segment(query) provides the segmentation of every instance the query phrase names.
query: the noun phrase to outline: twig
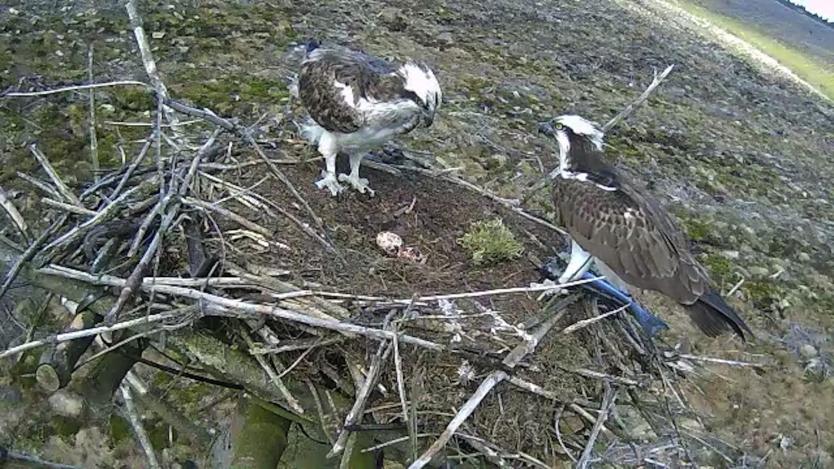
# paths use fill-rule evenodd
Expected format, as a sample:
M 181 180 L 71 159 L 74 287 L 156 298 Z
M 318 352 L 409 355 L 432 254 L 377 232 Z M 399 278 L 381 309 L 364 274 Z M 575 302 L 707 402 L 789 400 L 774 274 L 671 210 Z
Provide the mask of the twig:
M 35 97 L 61 93 L 65 92 L 86 90 L 98 88 L 118 86 L 124 86 L 128 85 L 133 86 L 140 86 L 146 88 L 151 88 L 147 83 L 130 80 L 123 80 L 121 81 L 115 81 L 63 87 L 54 89 L 34 92 L 11 92 L 3 94 L 0 94 L 0 98 L 31 97 Z
M 395 321 L 393 331 L 395 335 L 393 342 L 394 358 L 395 369 L 398 393 L 402 410 L 402 418 L 407 427 L 408 437 L 410 444 L 411 455 L 409 455 L 411 460 L 417 459 L 417 443 L 416 422 L 410 418 L 405 387 L 402 367 L 402 363 L 399 350 L 398 329 L 398 325 Z
M 269 230 L 260 225 L 245 218 L 229 210 L 214 204 L 205 202 L 191 197 L 183 198 L 183 203 L 208 211 L 213 212 L 246 228 L 252 231 L 262 235 L 268 238 L 274 234 Z
M 606 133 L 615 126 L 622 120 L 629 116 L 633 113 L 635 109 L 645 102 L 651 94 L 671 72 L 675 65 L 673 64 L 667 67 L 660 75 L 657 75 L 657 71 L 655 69 L 653 80 L 640 96 L 606 123 L 602 128 L 602 132 Z
M 60 218 L 44 231 L 39 236 L 18 258 L 6 274 L 3 284 L 0 287 L 0 299 L 4 296 L 8 289 L 12 284 L 25 263 L 32 259 L 54 230 L 63 225 L 67 218 L 66 215 Z
M 385 340 L 380 343 L 376 353 L 371 360 L 368 373 L 357 393 L 355 402 L 345 418 L 344 424 L 342 429 L 331 449 L 326 456 L 331 458 L 342 452 L 351 433 L 347 428 L 357 423 L 361 420 L 365 407 L 376 382 L 382 369 L 382 364 L 386 360 L 392 349 L 392 341 Z
M 372 452 L 393 445 L 404 442 L 410 439 L 410 436 L 405 436 L 397 438 L 363 449 L 361 452 L 364 453 Z M 416 434 L 415 436 L 418 438 L 425 438 L 436 435 L 432 433 Z
M 25 239 L 28 235 L 28 228 L 24 219 L 12 202 L 6 195 L 6 191 L 0 186 L 0 205 L 6 212 L 20 233 Z
M 41 201 L 44 205 L 74 214 L 79 215 L 90 217 L 94 216 L 98 213 L 96 211 L 70 204 L 43 197 Z
M 595 425 L 596 420 L 589 412 L 579 405 L 575 403 L 570 403 L 568 406 L 569 408 L 590 423 Z M 601 429 L 604 434 L 612 438 L 615 435 L 603 424 Z
M 600 280 L 605 278 L 600 276 L 588 279 L 584 279 L 565 283 L 558 285 L 540 285 L 525 287 L 517 287 L 470 292 L 438 295 L 419 297 L 415 299 L 399 299 L 394 301 L 398 303 L 407 303 L 412 301 L 419 302 L 425 302 L 443 300 L 467 298 L 471 298 L 509 294 L 538 292 L 556 289 L 572 287 Z
M 253 315 L 264 315 L 349 334 L 356 334 L 380 340 L 387 339 L 393 339 L 394 334 L 389 331 L 371 328 L 319 317 L 314 317 L 291 310 L 268 305 L 255 304 L 214 295 L 197 290 L 186 288 L 164 285 L 154 285 L 151 278 L 148 283 L 142 282 L 139 287 L 144 291 L 161 293 L 183 297 L 206 302 L 207 313 L 238 316 L 242 313 Z M 37 270 L 38 274 L 54 275 L 66 278 L 72 278 L 92 284 L 116 287 L 124 287 L 128 281 L 109 275 L 92 275 L 84 272 L 53 265 Z M 400 341 L 435 351 L 445 351 L 445 347 L 436 343 L 416 337 L 401 334 Z
M 146 324 L 156 323 L 169 319 L 181 317 L 183 314 L 183 310 L 176 310 L 167 312 L 149 315 L 147 316 L 114 324 L 110 326 L 100 326 L 87 329 L 82 329 L 70 332 L 58 334 L 47 338 L 30 341 L 10 348 L 0 353 L 0 359 L 18 354 L 28 350 L 54 343 L 64 342 L 83 338 L 130 328 Z
M 709 357 L 706 357 L 688 354 L 680 354 L 679 357 L 681 358 L 698 361 L 721 364 L 732 366 L 745 367 L 750 367 L 762 369 L 766 369 L 767 365 L 756 363 Z
M 142 20 L 138 12 L 136 4 L 136 0 L 127 0 L 125 6 L 130 22 L 140 53 L 144 67 L 153 87 L 159 96 L 164 100 L 168 98 L 168 92 L 164 83 L 161 79 L 155 62 L 144 30 L 142 24 Z M 172 123 L 176 123 L 177 120 L 168 109 L 165 109 L 166 116 Z
M 31 153 L 44 169 L 57 188 L 58 192 L 69 202 L 78 206 L 83 207 L 79 199 L 75 195 L 61 179 L 44 154 L 38 149 L 36 144 L 31 144 L 30 149 Z
M 94 181 L 99 181 L 100 164 L 98 152 L 96 128 L 95 99 L 94 89 L 89 89 L 89 126 L 90 144 L 91 162 Z M 93 56 L 94 48 L 91 42 L 88 52 L 88 82 L 93 83 Z
M 152 469 L 160 469 L 160 466 L 149 438 L 142 424 L 141 420 L 134 403 L 129 386 L 124 382 L 120 387 L 121 392 L 124 403 L 124 410 L 139 442 L 147 458 L 148 466 Z
M 18 171 L 16 173 L 17 177 L 24 180 L 45 193 L 55 199 L 61 199 L 62 197 L 56 190 L 46 183 L 28 174 Z
M 570 334 L 578 330 L 582 329 L 602 320 L 610 316 L 618 314 L 628 308 L 632 304 L 628 303 L 616 309 L 591 318 L 584 319 L 577 322 L 569 326 L 562 331 L 563 334 Z
M 510 376 L 504 370 L 495 370 L 484 379 L 475 392 L 453 418 L 435 442 L 417 459 L 410 465 L 408 469 L 419 469 L 428 464 L 431 460 L 450 440 L 457 430 L 476 409 L 480 403 L 495 386 Z M 527 355 L 533 352 L 540 341 L 558 321 L 563 310 L 558 310 L 547 320 L 540 325 L 531 335 L 531 340 L 515 347 L 503 360 L 503 365 L 509 369 L 515 368 Z
M 200 176 L 220 185 L 233 192 L 232 197 L 245 197 L 250 204 L 261 207 L 266 213 L 270 213 L 270 208 L 276 210 L 295 224 L 302 230 L 328 250 L 333 249 L 333 246 L 306 223 L 301 220 L 273 201 L 254 192 L 248 190 L 206 173 L 200 172 Z
M 123 193 L 122 195 L 111 202 L 90 219 L 56 239 L 43 248 L 45 252 L 73 242 L 81 238 L 89 231 L 96 226 L 102 223 L 110 220 L 116 217 L 121 206 L 125 204 L 129 198 L 135 195 L 142 196 L 157 183 L 157 178 L 151 178 L 144 181 L 140 184 Z
M 336 443 L 327 427 L 327 422 L 325 422 L 326 414 L 317 390 L 314 384 L 308 379 L 303 379 L 308 388 L 316 406 L 320 425 L 322 433 L 327 438 L 331 445 Z
M 273 161 L 268 158 L 252 135 L 248 129 L 232 122 L 217 115 L 212 111 L 208 109 L 200 109 L 194 108 L 165 97 L 164 102 L 172 108 L 182 113 L 196 117 L 202 118 L 231 132 L 235 133 L 254 149 L 256 153 L 267 166 L 272 174 L 281 182 L 285 185 L 290 192 L 312 219 L 321 232 L 326 234 L 326 230 L 322 221 L 309 205 L 307 201 L 300 194 L 292 183 Z M 337 250 L 328 242 L 326 247 L 331 253 Z
M 506 372 L 498 370 L 491 373 L 482 381 L 478 388 L 457 413 L 434 443 L 417 459 L 409 466 L 409 469 L 419 469 L 427 465 L 438 452 L 442 450 L 458 429 L 475 410 L 490 391 L 499 383 L 508 377 Z
M 726 296 L 729 297 L 733 296 L 745 282 L 746 278 L 742 276 L 738 282 L 727 292 Z
M 138 253 L 147 232 L 156 218 L 158 217 L 165 207 L 164 206 L 166 199 L 162 197 L 144 217 L 139 227 L 127 252 L 127 258 L 134 258 Z
M 606 382 L 609 382 L 627 386 L 640 386 L 640 382 L 628 378 L 616 376 L 583 368 L 577 368 L 573 369 L 569 368 L 560 367 L 559 368 L 565 371 L 589 378 L 602 380 Z
M 115 304 L 105 317 L 105 322 L 112 322 L 116 320 L 121 310 L 136 291 L 141 283 L 147 269 L 155 255 L 161 247 L 162 240 L 173 222 L 177 214 L 179 206 L 179 201 L 170 201 L 171 196 L 167 196 L 161 203 L 168 208 L 150 244 L 140 260 L 127 279 Z
M 585 448 L 579 460 L 576 465 L 577 469 L 584 469 L 588 467 L 593 450 L 593 446 L 600 433 L 612 407 L 617 397 L 616 393 L 611 387 L 606 384 L 602 407 L 601 411 L 597 418 Z
M 510 376 L 508 380 L 510 383 L 533 394 L 558 402 L 564 402 L 564 396 L 557 395 L 555 392 L 549 391 L 538 385 L 515 376 Z
M 558 443 L 559 443 L 561 448 L 568 456 L 574 463 L 578 461 L 576 458 L 565 445 L 563 440 L 561 436 L 560 423 L 561 417 L 564 412 L 565 406 L 561 405 L 554 419 L 554 428 Z
M 267 374 L 270 379 L 287 402 L 287 405 L 294 411 L 299 414 L 304 414 L 305 412 L 298 401 L 292 394 L 275 371 L 267 362 L 263 355 L 254 354 L 254 357 Z M 243 332 L 243 336 L 250 350 L 254 347 L 254 343 L 247 333 Z
M 4 447 L 0 447 L 0 455 L 5 455 L 5 459 L 0 459 L 0 462 L 16 462 L 27 463 L 35 466 L 36 467 L 48 469 L 80 469 L 80 466 L 68 465 L 46 461 L 30 455 L 10 450 L 6 451 Z
M 156 134 L 157 130 L 155 130 L 151 137 L 147 139 L 140 151 L 125 171 L 117 186 L 110 195 L 110 199 L 117 197 L 137 167 L 141 164 L 148 152 Z

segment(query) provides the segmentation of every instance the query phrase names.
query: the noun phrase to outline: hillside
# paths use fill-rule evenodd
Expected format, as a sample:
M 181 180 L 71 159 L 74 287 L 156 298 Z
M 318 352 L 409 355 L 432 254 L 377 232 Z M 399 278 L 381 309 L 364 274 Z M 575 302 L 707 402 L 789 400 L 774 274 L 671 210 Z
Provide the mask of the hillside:
M 711 11 L 737 20 L 754 28 L 785 44 L 802 51 L 817 59 L 829 69 L 834 71 L 834 27 L 822 21 L 818 18 L 811 17 L 802 10 L 787 5 L 781 0 L 762 0 L 754 2 L 739 0 L 693 0 L 694 3 Z
M 436 165 L 505 197 L 518 197 L 556 164 L 553 143 L 535 131 L 539 122 L 556 114 L 575 113 L 603 123 L 632 101 L 651 80 L 653 72 L 675 63 L 675 70 L 640 110 L 605 136 L 609 154 L 630 176 L 648 185 L 684 226 L 700 259 L 758 336 L 748 345 L 728 336 L 712 340 L 700 334 L 671 302 L 647 292 L 639 297 L 672 325 L 662 340 L 694 355 L 760 363 L 761 367 L 730 368 L 715 362 L 698 376 L 687 376 L 684 397 L 698 414 L 682 420 L 720 442 L 720 450 L 689 455 L 703 465 L 735 467 L 761 462 L 775 467 L 830 466 L 834 452 L 834 191 L 834 105 L 802 87 L 759 70 L 718 43 L 679 26 L 638 1 L 544 2 L 533 0 L 482 0 L 266 2 L 173 0 L 140 2 L 161 75 L 173 96 L 261 127 L 271 157 L 298 163 L 292 177 L 323 215 L 334 238 L 367 241 L 375 230 L 389 226 L 383 212 L 416 199 L 426 247 L 449 255 L 436 261 L 445 282 L 459 280 L 463 290 L 502 282 L 513 287 L 535 279 L 535 273 L 524 262 L 509 263 L 494 279 L 477 270 L 459 272 L 465 256 L 455 251 L 462 221 L 494 215 L 494 210 L 465 198 L 456 212 L 442 202 L 456 200 L 455 188 L 426 184 L 404 176 L 402 186 L 390 175 L 363 168 L 363 175 L 384 188 L 372 202 L 355 195 L 337 202 L 310 189 L 319 166 L 313 151 L 300 145 L 288 120 L 299 117 L 289 105 L 288 81 L 295 69 L 287 51 L 306 38 L 356 45 L 381 56 L 422 58 L 434 66 L 445 91 L 442 111 L 431 130 L 400 139 L 396 144 L 432 159 Z M 88 80 L 88 45 L 94 42 L 93 73 L 96 80 L 147 80 L 124 11 L 119 2 L 65 2 L 54 10 L 53 2 L 15 1 L 0 7 L 0 89 L 37 89 Z M 0 187 L 21 194 L 17 202 L 29 210 L 45 210 L 38 195 L 16 172 L 45 177 L 27 147 L 36 140 L 73 187 L 83 187 L 90 178 L 87 93 L 19 101 L 0 98 Z M 0 444 L 27 448 L 57 460 L 88 452 L 138 455 L 127 449 L 123 423 L 83 441 L 68 437 L 63 416 L 34 431 L 22 403 L 32 397 L 13 390 L 5 375 L 0 385 L 9 399 L 0 422 Z M 104 166 L 117 167 L 142 146 L 147 128 L 114 123 L 149 119 L 156 110 L 147 94 L 116 88 L 98 93 L 98 148 Z M 744 0 L 696 0 L 729 16 L 750 15 L 758 26 L 768 30 L 779 16 L 790 19 L 778 29 L 782 37 L 834 67 L 833 31 L 771 0 L 751 12 Z M 365 282 L 343 286 L 351 294 L 381 294 L 389 285 L 375 269 L 351 273 Z M 529 245 L 560 246 L 563 240 L 554 233 L 530 235 L 521 221 L 510 225 Z M 200 407 L 219 393 L 196 387 L 181 392 L 192 406 Z M 262 254 L 277 267 L 306 260 L 306 252 Z M 424 293 L 435 293 L 435 278 L 416 268 L 391 275 L 414 275 Z M 546 192 L 532 198 L 525 208 L 546 217 L 551 214 Z M 523 449 L 533 441 L 522 431 L 496 436 Z M 316 285 L 327 272 L 326 260 L 313 259 L 325 266 L 304 272 L 304 280 Z M 170 429 L 161 425 L 154 437 L 155 444 L 169 445 Z M 242 171 L 240 178 L 255 187 L 263 173 Z M 544 404 L 531 399 L 528 410 L 532 419 Z M 437 413 L 446 416 L 472 389 Z M 570 360 L 554 346 L 551 361 Z M 565 455 L 553 450 L 553 461 L 570 464 Z M 394 284 L 404 288 L 412 278 L 395 277 Z M 154 384 L 167 392 L 170 378 Z M 359 242 L 350 252 L 373 249 Z M 492 402 L 495 410 L 505 405 L 500 396 Z

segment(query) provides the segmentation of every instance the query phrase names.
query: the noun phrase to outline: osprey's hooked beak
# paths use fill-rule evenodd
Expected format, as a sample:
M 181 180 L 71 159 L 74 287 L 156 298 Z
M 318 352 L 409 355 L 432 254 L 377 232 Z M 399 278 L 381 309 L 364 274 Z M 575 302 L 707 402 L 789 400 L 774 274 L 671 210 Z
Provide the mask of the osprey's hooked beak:
M 556 133 L 551 121 L 546 121 L 539 124 L 538 129 L 539 133 L 552 137 L 556 137 Z
M 428 128 L 432 126 L 434 119 L 434 114 L 435 114 L 434 110 L 423 111 L 423 122 L 425 127 Z

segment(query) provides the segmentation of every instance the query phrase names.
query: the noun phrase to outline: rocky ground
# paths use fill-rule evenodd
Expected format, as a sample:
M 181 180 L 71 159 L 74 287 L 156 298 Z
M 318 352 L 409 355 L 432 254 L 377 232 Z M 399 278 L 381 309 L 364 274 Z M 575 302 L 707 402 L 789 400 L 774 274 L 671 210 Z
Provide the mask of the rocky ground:
M 357 45 L 382 56 L 423 58 L 433 64 L 445 89 L 442 114 L 431 130 L 401 141 L 405 148 L 431 152 L 440 166 L 462 168 L 461 175 L 504 196 L 516 196 L 554 164 L 553 145 L 535 133 L 536 123 L 557 113 L 576 113 L 604 122 L 637 96 L 651 79 L 652 70 L 674 63 L 676 68 L 646 106 L 608 135 L 609 152 L 624 169 L 649 185 L 685 226 L 700 257 L 724 293 L 733 289 L 732 300 L 759 337 L 748 346 L 730 338 L 711 340 L 700 335 L 668 302 L 649 294 L 641 297 L 671 322 L 668 341 L 680 341 L 697 354 L 768 363 L 763 371 L 721 368 L 692 382 L 688 396 L 718 436 L 774 467 L 829 466 L 834 449 L 834 389 L 831 336 L 834 325 L 834 206 L 834 164 L 834 105 L 739 60 L 708 39 L 671 26 L 662 17 L 636 14 L 619 2 L 454 1 L 394 2 L 344 0 L 321 2 L 148 2 L 140 5 L 161 72 L 173 95 L 252 122 L 264 115 L 265 128 L 287 114 L 287 79 L 292 71 L 284 57 L 291 43 L 308 38 Z M 89 43 L 94 43 L 93 71 L 97 79 L 145 79 L 123 10 L 118 4 L 94 9 L 80 1 L 53 8 L 53 2 L 12 2 L 0 8 L 0 89 L 85 81 Z M 89 172 L 86 97 L 78 94 L 19 104 L 1 99 L 0 185 L 23 190 L 14 171 L 30 171 L 34 166 L 25 144 L 36 139 L 59 162 L 58 169 L 81 179 Z M 145 130 L 105 124 L 149 115 L 151 103 L 145 94 L 118 89 L 99 94 L 99 150 L 109 165 L 119 162 L 119 147 L 143 136 Z M 528 207 L 546 215 L 549 207 L 543 194 L 531 200 Z M 278 151 L 311 155 L 297 148 Z

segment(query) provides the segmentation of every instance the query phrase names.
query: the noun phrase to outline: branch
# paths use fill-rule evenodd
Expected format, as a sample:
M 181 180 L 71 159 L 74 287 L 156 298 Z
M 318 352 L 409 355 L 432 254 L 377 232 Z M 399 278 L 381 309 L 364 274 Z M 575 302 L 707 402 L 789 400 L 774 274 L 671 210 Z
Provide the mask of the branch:
M 69 202 L 76 206 L 83 207 L 80 201 L 62 180 L 50 163 L 45 155 L 38 149 L 36 144 L 32 144 L 30 147 L 30 151 L 46 172 L 47 174 L 56 186 L 60 194 Z
M 100 165 L 98 151 L 96 128 L 95 105 L 95 98 L 94 89 L 89 89 L 89 125 L 90 147 L 92 169 L 94 182 L 99 180 Z M 91 42 L 88 52 L 88 82 L 93 83 L 93 46 Z
M 614 127 L 621 121 L 631 115 L 635 109 L 644 103 L 652 93 L 671 72 L 676 65 L 672 64 L 667 67 L 659 76 L 655 69 L 653 80 L 643 93 L 635 100 L 606 123 L 602 128 L 602 132 L 606 133 Z
M 124 403 L 124 411 L 145 454 L 148 462 L 148 467 L 152 469 L 160 469 L 160 466 L 149 438 L 142 424 L 141 419 L 136 409 L 130 389 L 127 384 L 121 384 L 121 392 Z
M 7 196 L 5 191 L 0 186 L 0 206 L 7 214 L 20 233 L 26 238 L 28 230 L 25 220 L 9 198 Z
M 75 85 L 48 90 L 33 92 L 9 92 L 4 94 L 0 94 L 0 98 L 32 97 L 36 97 L 75 91 L 88 90 L 98 88 L 118 86 L 140 86 L 150 90 L 152 87 L 146 83 L 132 80 L 123 80 L 121 81 L 115 81 L 100 83 L 94 83 L 82 85 Z
M 486 377 L 475 392 L 458 412 L 435 442 L 416 460 L 410 465 L 408 469 L 419 469 L 427 465 L 438 452 L 442 450 L 458 429 L 475 410 L 488 393 L 498 384 L 510 376 L 503 370 L 496 370 Z M 506 368 L 511 370 L 520 363 L 522 359 L 534 351 L 537 345 L 559 320 L 564 309 L 559 308 L 550 318 L 543 323 L 533 332 L 531 341 L 520 344 L 511 351 L 503 360 L 503 364 Z
M 576 465 L 577 469 L 586 469 L 590 463 L 591 454 L 593 450 L 593 446 L 616 400 L 616 392 L 612 390 L 612 388 L 606 384 L 602 407 L 600 413 L 597 418 L 588 441 L 581 457 Z

